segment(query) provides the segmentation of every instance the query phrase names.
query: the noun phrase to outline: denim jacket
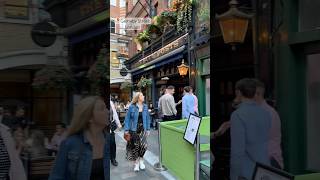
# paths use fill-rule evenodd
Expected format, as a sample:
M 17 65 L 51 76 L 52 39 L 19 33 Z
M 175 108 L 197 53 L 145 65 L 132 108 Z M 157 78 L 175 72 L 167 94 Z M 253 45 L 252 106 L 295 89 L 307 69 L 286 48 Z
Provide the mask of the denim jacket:
M 130 105 L 125 118 L 125 125 L 124 130 L 127 131 L 131 130 L 132 131 L 136 131 L 137 129 L 138 120 L 139 114 L 139 109 L 138 105 L 134 104 L 132 104 Z M 143 126 L 144 130 L 150 130 L 150 116 L 147 105 L 145 103 L 143 106 L 142 116 L 143 122 Z
M 54 167 L 50 175 L 49 180 L 90 180 L 93 154 L 91 145 L 86 137 L 83 133 L 78 133 L 80 134 L 73 135 L 69 137 L 61 143 L 59 151 L 57 155 Z M 104 172 L 105 180 L 110 180 L 110 137 L 109 133 L 105 133 L 105 137 L 104 158 Z

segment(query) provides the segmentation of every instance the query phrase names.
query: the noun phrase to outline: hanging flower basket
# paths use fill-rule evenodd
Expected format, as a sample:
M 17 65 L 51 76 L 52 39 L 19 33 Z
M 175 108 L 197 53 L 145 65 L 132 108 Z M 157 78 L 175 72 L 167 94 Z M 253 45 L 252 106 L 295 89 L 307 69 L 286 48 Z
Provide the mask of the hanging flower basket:
M 144 77 L 142 77 L 139 81 L 136 86 L 137 86 L 137 88 L 141 90 L 146 88 L 150 86 L 151 84 L 152 86 L 152 79 L 148 79 Z
M 99 53 L 97 60 L 91 67 L 88 72 L 88 76 L 87 76 L 89 80 L 92 93 L 101 95 L 101 93 L 105 91 L 105 89 L 108 85 L 110 77 L 110 69 L 108 65 L 107 64 L 107 50 L 106 48 L 102 48 Z
M 75 81 L 71 72 L 71 71 L 64 66 L 58 65 L 50 65 L 36 72 L 35 76 L 33 80 L 32 87 L 36 89 L 47 90 L 51 89 L 60 90 L 68 90 L 73 89 Z
M 185 32 L 187 31 L 192 19 L 192 7 L 195 2 L 196 1 L 188 0 L 174 0 L 172 5 L 172 9 L 177 13 L 177 19 L 176 24 L 178 33 Z

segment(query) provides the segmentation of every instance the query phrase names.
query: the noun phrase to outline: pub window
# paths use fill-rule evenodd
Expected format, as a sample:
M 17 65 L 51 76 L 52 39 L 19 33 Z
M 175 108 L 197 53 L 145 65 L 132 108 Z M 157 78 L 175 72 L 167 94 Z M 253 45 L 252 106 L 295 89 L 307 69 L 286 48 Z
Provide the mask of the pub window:
M 320 171 L 320 158 L 319 154 L 320 150 L 320 146 L 318 138 L 320 137 L 320 130 L 319 132 L 320 125 L 319 116 L 320 118 L 320 113 L 319 109 L 320 105 L 320 74 L 319 70 L 320 66 L 320 54 L 316 54 L 307 56 L 307 111 L 307 120 L 306 124 L 307 136 L 307 161 L 306 165 L 307 170 L 316 171 Z
M 117 0 L 110 0 L 110 5 L 115 6 L 117 6 Z
M 113 33 L 115 33 L 115 21 L 113 20 L 111 20 L 110 28 L 110 32 Z
M 320 16 L 320 12 L 319 9 L 320 5 L 320 1 L 318 0 L 300 0 L 299 3 L 299 26 L 300 31 L 307 31 L 316 29 L 320 28 L 320 18 L 313 18 Z

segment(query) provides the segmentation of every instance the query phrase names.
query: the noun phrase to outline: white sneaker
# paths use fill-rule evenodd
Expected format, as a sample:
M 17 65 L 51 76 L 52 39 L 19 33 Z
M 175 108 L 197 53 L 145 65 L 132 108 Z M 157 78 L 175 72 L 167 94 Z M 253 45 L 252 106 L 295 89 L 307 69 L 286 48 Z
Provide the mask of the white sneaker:
M 135 172 L 138 172 L 139 170 L 139 163 L 136 163 L 134 169 Z
M 143 170 L 145 169 L 145 165 L 143 160 L 140 160 L 139 165 L 140 165 L 140 169 Z

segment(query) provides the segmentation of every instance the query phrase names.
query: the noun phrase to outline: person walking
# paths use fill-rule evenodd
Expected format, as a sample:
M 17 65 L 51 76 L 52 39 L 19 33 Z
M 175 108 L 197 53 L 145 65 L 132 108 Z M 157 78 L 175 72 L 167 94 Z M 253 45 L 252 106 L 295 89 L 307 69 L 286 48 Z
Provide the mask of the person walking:
M 182 103 L 181 99 L 178 103 L 175 103 L 175 101 L 173 95 L 175 93 L 175 89 L 174 86 L 168 86 L 165 91 L 165 93 L 159 100 L 159 105 L 160 109 L 163 119 L 163 121 L 168 121 L 175 120 L 177 115 L 177 113 L 176 106 Z
M 198 104 L 198 99 L 196 95 L 194 95 L 194 90 L 192 86 L 189 86 L 190 90 L 190 94 L 193 96 L 194 100 L 194 112 L 198 115 L 199 115 Z
M 125 127 L 124 125 L 125 133 L 124 131 L 125 137 L 130 137 L 127 142 L 126 151 L 126 159 L 134 162 L 134 171 L 136 172 L 140 170 L 144 170 L 145 166 L 143 158 L 145 153 L 147 149 L 147 142 L 146 138 L 150 133 L 150 115 L 148 111 L 148 106 L 144 102 L 145 97 L 141 92 L 137 92 L 134 97 L 125 118 Z
M 56 131 L 52 138 L 50 142 L 49 146 L 48 150 L 49 149 L 56 153 L 57 152 L 58 152 L 61 142 L 66 138 L 67 134 L 66 125 L 63 123 L 58 123 L 56 126 Z
M 195 112 L 195 100 L 193 96 L 190 92 L 190 88 L 191 87 L 187 86 L 185 87 L 184 88 L 184 95 L 182 99 L 182 119 L 188 119 L 190 114 L 192 113 L 193 115 Z
M 116 149 L 115 132 L 113 132 L 117 129 L 121 130 L 122 126 L 120 122 L 119 117 L 116 110 L 114 105 L 110 98 L 110 104 L 112 116 L 109 116 L 112 118 L 111 123 L 110 133 L 111 143 L 111 155 L 110 153 L 111 160 L 111 164 L 115 166 L 118 166 L 118 162 L 116 160 Z
M 68 134 L 66 139 L 61 144 L 55 162 L 55 164 L 50 175 L 49 180 L 60 180 L 64 179 L 85 180 L 110 180 L 110 133 L 105 128 L 110 124 L 109 117 L 109 109 L 107 109 L 103 99 L 98 96 L 90 96 L 81 100 L 75 109 L 70 127 L 68 129 Z
M 230 179 L 233 180 L 245 179 L 250 180 L 253 174 L 256 162 L 262 163 L 266 165 L 270 165 L 270 162 L 268 152 L 268 148 L 269 134 L 271 126 L 271 118 L 270 114 L 259 105 L 255 102 L 256 84 L 254 80 L 246 78 L 238 81 L 235 88 L 236 95 L 241 102 L 238 107 L 231 115 L 231 144 L 230 175 Z
M 27 179 L 26 175 L 21 159 L 19 158 L 19 154 L 16 149 L 15 147 L 14 140 L 11 135 L 10 129 L 1 123 L 0 124 L 0 164 L 1 162 L 0 171 L 0 179 L 3 180 L 25 180 Z
M 261 81 L 257 80 L 256 81 L 256 88 L 257 86 L 255 97 L 256 102 L 264 109 L 269 112 L 272 118 L 269 139 L 269 149 L 268 149 L 270 160 L 272 166 L 279 169 L 283 169 L 284 165 L 283 164 L 283 160 L 281 146 L 281 123 L 280 118 L 276 110 L 267 103 L 264 98 L 265 90 L 265 86 Z

